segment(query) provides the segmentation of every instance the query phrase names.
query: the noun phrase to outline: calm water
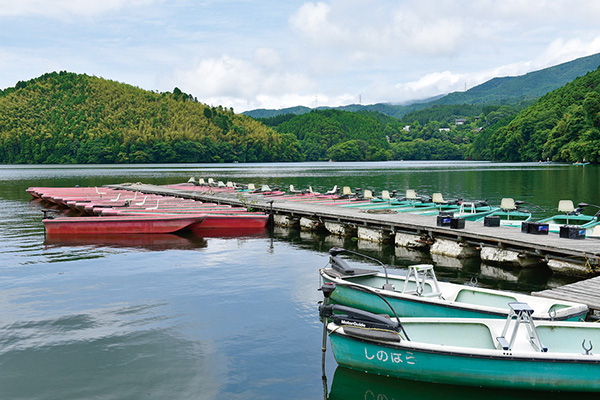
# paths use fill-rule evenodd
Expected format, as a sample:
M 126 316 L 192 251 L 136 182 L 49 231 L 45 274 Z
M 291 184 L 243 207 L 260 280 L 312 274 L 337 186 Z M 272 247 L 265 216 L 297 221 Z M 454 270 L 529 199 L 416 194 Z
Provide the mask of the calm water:
M 379 378 L 340 369 L 329 352 L 326 364 L 327 385 L 323 387 L 320 346 L 322 331 L 315 308 L 319 299 L 317 269 L 327 264 L 327 249 L 338 245 L 361 251 L 398 266 L 430 260 L 427 256 L 361 242 L 282 229 L 255 236 L 241 238 L 156 235 L 51 243 L 45 241 L 39 202 L 32 201 L 24 189 L 30 186 L 91 186 L 127 182 L 163 184 L 185 182 L 191 176 L 279 186 L 311 187 L 322 192 L 334 185 L 405 191 L 408 187 L 422 193 L 441 192 L 448 198 L 487 199 L 495 205 L 506 196 L 540 205 L 540 215 L 550 215 L 560 199 L 600 204 L 598 167 L 561 165 L 468 163 L 390 162 L 386 163 L 344 163 L 123 166 L 0 166 L 0 399 L 306 399 L 331 398 L 404 399 L 407 393 L 425 398 L 455 394 L 456 398 L 502 397 L 504 392 L 437 386 Z M 568 281 L 537 270 L 503 270 L 470 262 L 459 264 L 456 260 L 434 259 L 439 278 L 463 283 L 475 277 L 481 285 L 529 292 Z M 543 398 L 529 393 L 510 393 L 509 397 Z

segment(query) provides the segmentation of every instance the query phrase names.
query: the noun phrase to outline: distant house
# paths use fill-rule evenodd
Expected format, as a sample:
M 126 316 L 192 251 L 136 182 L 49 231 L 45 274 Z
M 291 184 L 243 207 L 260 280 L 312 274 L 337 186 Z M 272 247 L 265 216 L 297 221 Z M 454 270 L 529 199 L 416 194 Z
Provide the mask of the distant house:
M 403 129 L 403 131 L 410 132 L 410 125 L 406 125 Z
M 439 132 L 449 132 L 450 130 L 450 128 L 439 128 Z
M 455 119 L 455 125 L 462 125 L 466 123 L 466 119 Z

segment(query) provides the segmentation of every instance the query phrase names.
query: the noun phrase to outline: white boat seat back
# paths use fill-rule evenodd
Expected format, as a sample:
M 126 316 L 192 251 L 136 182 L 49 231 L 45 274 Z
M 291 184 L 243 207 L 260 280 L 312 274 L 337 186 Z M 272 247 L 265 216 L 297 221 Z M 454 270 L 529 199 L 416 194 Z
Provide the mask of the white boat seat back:
M 196 182 L 195 177 L 192 176 L 188 181 L 188 183 L 194 183 Z
M 559 212 L 570 213 L 574 211 L 575 211 L 574 205 L 572 201 L 573 200 L 560 200 L 558 206 L 558 210 Z
M 503 210 L 515 210 L 516 208 L 515 202 L 514 199 L 510 198 L 502 198 L 500 208 Z
M 351 195 L 352 193 L 351 188 L 348 186 L 344 186 L 342 190 L 342 194 L 345 195 Z
M 200 178 L 199 177 L 198 182 L 200 185 L 205 185 L 206 183 L 204 179 L 202 178 Z
M 254 184 L 253 183 L 249 183 L 248 186 L 248 190 L 256 190 L 256 188 Z
M 269 186 L 267 185 L 262 185 L 261 187 L 261 191 L 268 192 L 272 191 L 271 190 Z
M 326 194 L 335 194 L 337 191 L 337 185 L 334 185 L 333 189 L 329 191 L 326 192 Z
M 417 199 L 417 195 L 415 191 L 416 190 L 411 189 L 407 189 L 406 191 L 406 195 L 405 197 L 410 200 L 415 200 Z
M 363 198 L 364 197 L 366 199 L 372 199 L 373 197 L 372 191 L 368 189 L 364 190 Z
M 388 190 L 383 190 L 381 194 L 381 198 L 384 200 L 391 200 L 391 198 Z
M 227 181 L 226 186 L 226 187 L 230 188 L 234 188 L 234 185 L 232 181 Z
M 225 183 L 221 181 L 218 181 L 217 186 L 220 187 L 226 187 Z
M 438 204 L 443 203 L 445 202 L 441 193 L 433 193 L 432 198 L 432 202 Z
M 214 185 L 214 183 L 215 183 L 213 178 L 208 178 L 208 184 L 210 185 Z

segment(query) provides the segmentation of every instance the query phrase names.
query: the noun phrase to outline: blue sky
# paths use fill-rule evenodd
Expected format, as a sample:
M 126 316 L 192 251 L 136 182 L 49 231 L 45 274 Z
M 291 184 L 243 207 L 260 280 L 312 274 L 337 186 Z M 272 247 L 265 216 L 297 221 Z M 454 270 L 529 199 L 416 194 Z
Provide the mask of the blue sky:
M 156 91 L 170 91 L 177 87 L 204 103 L 234 108 L 236 112 L 259 108 L 280 108 L 294 106 L 335 106 L 355 103 L 402 102 L 470 88 L 497 76 L 515 76 L 600 52 L 600 2 L 587 0 L 375 0 L 338 0 L 318 1 L 274 0 L 255 1 L 223 0 L 0 0 L 0 89 L 13 86 L 19 81 L 31 79 L 47 72 L 63 70 L 97 76 Z

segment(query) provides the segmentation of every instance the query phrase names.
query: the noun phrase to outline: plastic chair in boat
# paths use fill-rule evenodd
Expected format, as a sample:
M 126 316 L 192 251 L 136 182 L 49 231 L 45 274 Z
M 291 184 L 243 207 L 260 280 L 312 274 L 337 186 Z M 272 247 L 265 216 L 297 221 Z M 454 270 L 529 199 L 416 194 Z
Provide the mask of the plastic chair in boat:
M 215 182 L 213 178 L 208 178 L 208 185 L 210 186 L 214 186 L 215 184 Z
M 202 185 L 206 185 L 206 183 L 204 179 L 203 178 L 199 178 L 198 180 L 198 184 L 204 186 Z
M 388 190 L 382 190 L 381 195 L 381 199 L 386 201 L 391 202 L 392 199 Z
M 511 219 L 510 218 L 510 211 L 512 211 L 516 210 L 516 205 L 514 199 L 510 198 L 502 198 L 501 200 L 500 209 L 505 212 L 507 213 L 507 220 Z
M 371 190 L 367 189 L 365 189 L 363 193 L 363 198 L 366 199 L 373 199 L 373 194 Z
M 231 181 L 227 181 L 226 186 L 228 188 L 235 188 L 235 186 L 233 182 Z
M 329 191 L 328 190 L 325 194 L 329 195 L 333 195 L 333 194 L 337 193 L 338 189 L 337 185 L 334 185 L 333 189 Z
M 219 188 L 223 188 L 226 187 L 225 183 L 223 181 L 219 181 L 218 180 L 217 185 Z
M 195 178 L 196 177 L 191 176 L 193 177 L 190 177 L 188 181 L 187 182 L 187 183 L 191 183 L 195 185 L 197 182 Z
M 348 196 L 348 197 L 352 195 L 353 194 L 351 188 L 348 186 L 344 186 L 342 189 L 342 195 L 344 196 Z
M 558 204 L 558 211 L 561 212 L 565 213 L 566 217 L 566 223 L 568 226 L 569 222 L 569 215 L 573 213 L 575 210 L 572 200 L 560 200 Z
M 250 191 L 255 191 L 256 189 L 255 184 L 251 183 L 250 183 L 247 185 L 247 189 Z
M 290 193 L 295 194 L 297 194 L 304 193 L 300 190 L 296 190 L 294 187 L 294 185 L 290 184 L 289 189 Z

